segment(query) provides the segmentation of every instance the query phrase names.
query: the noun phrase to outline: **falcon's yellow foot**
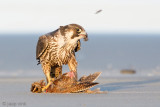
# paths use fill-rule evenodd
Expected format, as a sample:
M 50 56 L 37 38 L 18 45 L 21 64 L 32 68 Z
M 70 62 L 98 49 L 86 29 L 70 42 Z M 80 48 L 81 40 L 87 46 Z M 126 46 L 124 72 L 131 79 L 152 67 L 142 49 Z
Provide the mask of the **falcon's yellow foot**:
M 55 79 L 53 78 L 51 78 L 52 83 Z
M 49 88 L 49 86 L 53 83 L 54 79 L 53 77 L 46 86 L 42 88 L 42 92 L 43 92 Z

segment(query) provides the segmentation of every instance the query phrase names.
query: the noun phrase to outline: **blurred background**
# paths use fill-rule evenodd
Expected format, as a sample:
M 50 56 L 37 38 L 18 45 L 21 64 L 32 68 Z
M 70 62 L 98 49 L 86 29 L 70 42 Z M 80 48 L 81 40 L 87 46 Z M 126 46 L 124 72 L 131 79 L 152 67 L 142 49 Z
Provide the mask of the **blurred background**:
M 55 30 L 61 26 L 73 23 L 76 23 L 84 27 L 88 33 L 89 41 L 87 42 L 82 41 L 81 51 L 77 52 L 76 54 L 78 62 L 78 73 L 80 76 L 84 74 L 88 75 L 90 73 L 101 71 L 103 77 L 144 76 L 160 76 L 160 48 L 159 50 L 160 42 L 160 16 L 159 12 L 160 8 L 160 0 L 66 0 L 0 0 L 0 77 L 43 77 L 44 75 L 41 68 L 41 64 L 37 66 L 36 55 L 36 46 L 39 36 L 44 34 Z M 63 72 L 68 72 L 69 70 L 67 66 L 64 66 Z

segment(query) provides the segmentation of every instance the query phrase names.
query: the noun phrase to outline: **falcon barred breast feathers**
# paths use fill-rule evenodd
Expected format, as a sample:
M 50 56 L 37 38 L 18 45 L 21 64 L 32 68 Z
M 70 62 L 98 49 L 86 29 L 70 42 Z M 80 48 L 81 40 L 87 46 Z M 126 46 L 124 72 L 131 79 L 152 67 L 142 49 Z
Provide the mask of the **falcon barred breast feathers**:
M 86 32 L 83 27 L 77 24 L 70 24 L 65 26 L 60 26 L 60 28 L 54 31 L 41 36 L 39 38 L 36 49 L 36 58 L 42 66 L 42 68 L 47 80 L 47 85 L 42 89 L 43 91 L 47 89 L 50 85 L 52 80 L 53 82 L 54 78 L 56 78 L 62 75 L 62 65 L 64 65 L 68 64 L 70 71 L 74 72 L 74 73 L 77 78 L 77 62 L 75 56 L 75 51 L 76 53 L 79 49 L 80 51 L 80 39 L 82 39 L 82 38 L 86 41 L 88 40 L 88 36 Z

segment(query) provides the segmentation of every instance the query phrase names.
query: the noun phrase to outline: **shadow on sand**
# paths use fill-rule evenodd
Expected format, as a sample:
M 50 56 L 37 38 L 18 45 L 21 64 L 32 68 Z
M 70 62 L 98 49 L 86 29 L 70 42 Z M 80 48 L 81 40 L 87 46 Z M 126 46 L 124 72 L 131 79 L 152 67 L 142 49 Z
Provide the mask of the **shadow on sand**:
M 133 88 L 140 87 L 138 88 L 143 87 L 143 85 L 147 84 L 160 82 L 160 78 L 155 78 L 157 79 L 152 78 L 154 79 L 149 79 L 138 81 L 132 81 L 132 79 L 128 82 L 129 81 L 123 82 L 125 81 L 121 82 L 122 81 L 118 82 L 108 83 L 100 85 L 94 87 L 94 90 L 96 88 L 100 88 L 102 92 L 103 91 L 113 91 L 125 89 Z

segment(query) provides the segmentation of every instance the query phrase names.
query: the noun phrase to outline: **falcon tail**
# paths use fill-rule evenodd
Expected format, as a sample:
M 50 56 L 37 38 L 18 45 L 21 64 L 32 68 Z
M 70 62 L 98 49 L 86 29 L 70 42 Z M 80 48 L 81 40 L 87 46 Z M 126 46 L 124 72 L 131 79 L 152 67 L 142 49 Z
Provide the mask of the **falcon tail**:
M 79 79 L 80 82 L 93 82 L 100 76 L 101 72 L 96 72 L 93 74 L 88 75 L 90 76 L 84 76 Z
M 100 83 L 94 83 L 88 82 L 84 82 L 82 83 L 77 84 L 73 87 L 72 88 L 71 93 L 75 93 L 84 91 L 93 87 L 97 85 L 98 84 Z

